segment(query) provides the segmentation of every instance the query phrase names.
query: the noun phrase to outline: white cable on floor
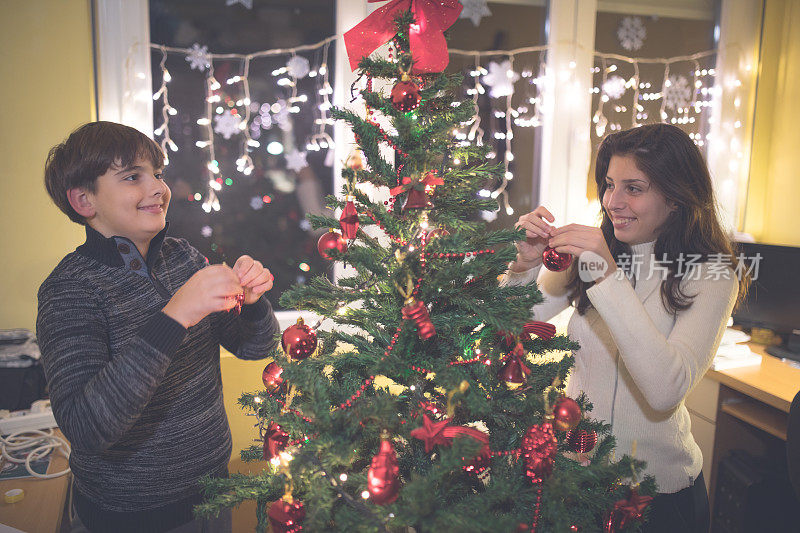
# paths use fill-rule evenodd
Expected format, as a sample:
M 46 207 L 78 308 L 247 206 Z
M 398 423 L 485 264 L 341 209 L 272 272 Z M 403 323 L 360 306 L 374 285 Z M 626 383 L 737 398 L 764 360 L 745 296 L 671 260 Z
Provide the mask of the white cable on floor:
M 70 472 L 69 466 L 63 471 L 50 474 L 40 474 L 34 471 L 30 462 L 46 457 L 51 451 L 60 449 L 62 454 L 69 460 L 71 449 L 67 441 L 53 434 L 52 428 L 46 432 L 39 430 L 28 430 L 16 432 L 4 437 L 0 436 L 0 452 L 5 460 L 13 463 L 24 464 L 27 470 L 33 477 L 41 479 L 49 479 L 62 476 Z M 15 457 L 12 453 L 33 448 L 22 457 Z

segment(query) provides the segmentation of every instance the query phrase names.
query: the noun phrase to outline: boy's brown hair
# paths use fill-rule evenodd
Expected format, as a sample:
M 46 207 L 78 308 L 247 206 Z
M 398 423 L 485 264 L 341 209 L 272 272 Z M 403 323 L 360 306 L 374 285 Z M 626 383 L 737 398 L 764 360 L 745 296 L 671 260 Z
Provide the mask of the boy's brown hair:
M 85 219 L 73 209 L 68 200 L 67 190 L 82 187 L 94 193 L 97 178 L 106 173 L 111 167 L 122 169 L 132 165 L 139 158 L 148 160 L 155 170 L 164 167 L 164 155 L 157 143 L 139 131 L 129 126 L 107 121 L 98 121 L 85 124 L 77 129 L 63 142 L 53 147 L 48 154 L 44 176 L 45 185 L 48 193 L 58 207 L 73 221 L 80 224 L 85 224 Z

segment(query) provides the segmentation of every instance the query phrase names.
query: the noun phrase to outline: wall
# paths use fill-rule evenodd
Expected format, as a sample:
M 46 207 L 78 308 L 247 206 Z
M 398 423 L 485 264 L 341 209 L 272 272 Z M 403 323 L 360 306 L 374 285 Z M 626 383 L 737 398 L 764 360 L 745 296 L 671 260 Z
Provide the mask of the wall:
M 33 329 L 35 325 L 38 286 L 63 256 L 82 241 L 82 228 L 70 222 L 50 201 L 43 186 L 43 167 L 49 149 L 80 124 L 93 119 L 93 75 L 90 8 L 88 0 L 4 0 L 0 9 L 0 67 L 3 73 L 3 82 L 0 86 L 0 124 L 0 160 L 4 161 L 0 182 L 0 271 L 0 328 L 23 327 Z
M 753 235 L 757 241 L 781 245 L 800 246 L 800 221 L 797 216 L 797 204 L 800 197 L 800 128 L 796 125 L 800 113 L 800 6 L 800 2 L 793 0 L 765 0 L 765 6 L 762 48 L 760 56 L 758 91 L 756 105 L 752 158 L 743 230 Z

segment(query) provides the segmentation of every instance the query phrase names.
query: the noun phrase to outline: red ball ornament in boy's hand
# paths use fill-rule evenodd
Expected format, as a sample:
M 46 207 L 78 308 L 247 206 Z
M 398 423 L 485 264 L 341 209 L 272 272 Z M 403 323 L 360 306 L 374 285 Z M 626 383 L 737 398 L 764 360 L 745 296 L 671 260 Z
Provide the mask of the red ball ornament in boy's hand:
M 283 378 L 281 376 L 283 370 L 277 363 L 273 361 L 264 368 L 262 375 L 262 380 L 265 387 L 269 393 L 273 394 L 277 393 L 282 389 L 284 382 Z
M 318 246 L 318 251 L 322 257 L 328 260 L 332 260 L 333 259 L 328 252 L 335 250 L 341 254 L 347 251 L 347 241 L 338 232 L 330 231 L 330 232 L 323 234 L 318 241 L 317 248 Z
M 547 247 L 542 254 L 542 262 L 547 269 L 552 271 L 559 272 L 566 270 L 572 262 L 572 255 L 567 253 L 559 253 L 553 248 Z
M 554 418 L 553 425 L 558 429 L 562 431 L 567 431 L 574 428 L 580 422 L 582 414 L 580 407 L 576 401 L 566 396 L 563 396 L 556 401 L 553 407 L 553 414 Z

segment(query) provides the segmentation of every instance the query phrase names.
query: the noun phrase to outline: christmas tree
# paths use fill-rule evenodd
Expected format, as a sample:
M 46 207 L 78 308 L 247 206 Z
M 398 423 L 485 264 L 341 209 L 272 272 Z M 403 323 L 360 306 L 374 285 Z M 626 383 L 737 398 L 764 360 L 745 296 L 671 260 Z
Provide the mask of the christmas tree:
M 259 530 L 290 531 L 480 531 L 619 531 L 636 527 L 654 490 L 652 478 L 639 479 L 644 464 L 628 456 L 615 460 L 609 426 L 584 415 L 592 408 L 584 397 L 573 400 L 563 395 L 563 386 L 574 360 L 565 353 L 580 347 L 549 324 L 533 320 L 530 309 L 543 300 L 536 286 L 503 286 L 499 279 L 516 253 L 513 242 L 526 238 L 521 230 L 488 231 L 478 212 L 497 209 L 497 200 L 477 194 L 503 170 L 486 159 L 488 147 L 455 141 L 452 130 L 474 118 L 474 102 L 460 99 L 460 76 L 440 74 L 448 60 L 442 32 L 455 20 L 444 2 L 436 2 L 432 13 L 380 9 L 353 30 L 366 48 L 357 65 L 367 82 L 361 93 L 368 110 L 366 118 L 341 108 L 333 115 L 349 124 L 367 164 L 352 156 L 343 172 L 346 183 L 343 199 L 329 198 L 330 207 L 341 209 L 341 218 L 307 216 L 314 226 L 331 229 L 318 242 L 322 256 L 351 265 L 356 274 L 333 283 L 324 276 L 282 294 L 282 306 L 313 311 L 337 324 L 327 332 L 299 322 L 282 333 L 283 349 L 264 370 L 265 390 L 242 395 L 240 405 L 257 416 L 262 444 L 241 451 L 243 459 L 263 463 L 263 473 L 206 481 L 207 500 L 197 511 L 206 516 L 250 498 L 257 501 Z M 387 60 L 368 57 L 376 42 L 383 43 L 387 24 L 391 30 L 391 52 Z M 390 201 L 374 201 L 369 192 L 389 187 Z M 372 88 L 373 79 L 389 80 L 390 94 Z M 381 144 L 394 150 L 394 162 L 381 156 Z M 392 125 L 383 129 L 374 118 L 381 115 Z

